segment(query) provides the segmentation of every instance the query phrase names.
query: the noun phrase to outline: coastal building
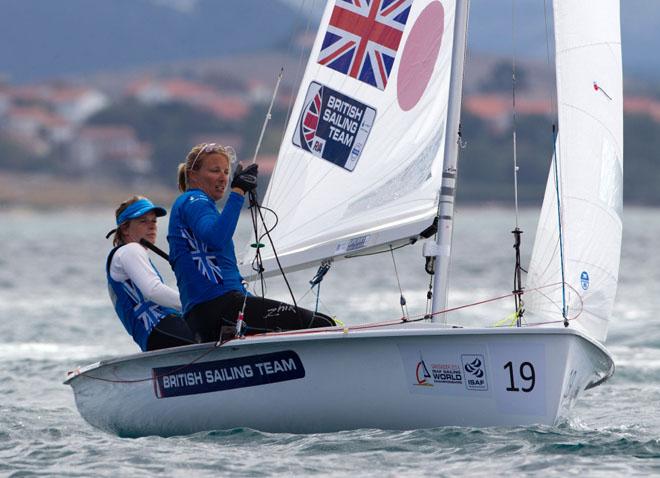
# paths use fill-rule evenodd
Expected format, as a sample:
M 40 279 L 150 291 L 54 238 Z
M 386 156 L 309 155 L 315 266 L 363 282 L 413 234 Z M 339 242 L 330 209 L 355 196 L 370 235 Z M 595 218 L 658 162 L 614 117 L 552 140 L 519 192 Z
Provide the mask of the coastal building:
M 86 126 L 79 130 L 76 140 L 71 143 L 70 148 L 71 166 L 83 174 L 93 171 L 99 170 L 112 173 L 128 172 L 136 174 L 147 174 L 152 170 L 151 151 L 151 146 L 138 140 L 135 130 L 129 126 L 119 125 L 109 126 Z

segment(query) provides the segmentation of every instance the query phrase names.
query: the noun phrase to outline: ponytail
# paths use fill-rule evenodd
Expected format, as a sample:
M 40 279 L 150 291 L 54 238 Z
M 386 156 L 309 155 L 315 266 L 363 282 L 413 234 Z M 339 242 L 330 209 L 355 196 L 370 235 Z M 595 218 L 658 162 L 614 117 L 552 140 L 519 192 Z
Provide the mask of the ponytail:
M 177 168 L 177 172 L 178 188 L 181 193 L 186 192 L 188 188 L 187 181 L 187 163 L 180 163 Z

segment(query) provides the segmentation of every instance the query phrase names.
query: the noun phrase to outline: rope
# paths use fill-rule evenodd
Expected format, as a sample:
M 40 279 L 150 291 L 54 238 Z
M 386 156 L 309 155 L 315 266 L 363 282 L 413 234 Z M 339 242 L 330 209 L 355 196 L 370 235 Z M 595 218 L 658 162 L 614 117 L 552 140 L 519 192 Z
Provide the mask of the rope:
M 240 339 L 233 338 L 226 341 L 221 344 L 217 343 L 211 348 L 189 362 L 168 373 L 167 375 L 178 372 L 185 369 L 203 358 L 219 347 L 225 346 L 235 340 L 248 340 L 251 338 L 255 338 L 270 336 L 289 336 L 324 333 L 340 333 L 347 334 L 352 330 L 361 330 L 407 324 L 415 322 L 419 322 L 429 318 L 429 314 L 422 314 L 411 317 L 404 316 L 399 319 L 358 325 L 347 327 L 343 326 L 278 332 L 268 332 L 261 334 L 250 335 Z M 514 294 L 510 293 L 508 294 L 438 311 L 434 313 L 430 314 L 430 316 L 448 313 L 509 298 Z M 108 379 L 91 375 L 88 373 L 79 373 L 79 375 L 87 378 L 105 382 L 116 383 L 137 383 L 151 381 L 155 381 L 166 374 L 158 375 L 154 374 L 149 378 L 127 380 L 119 379 Z M 531 327 L 556 323 L 561 323 L 561 321 L 548 321 L 530 324 L 526 324 L 527 327 Z M 529 290 L 535 291 L 559 285 L 558 283 L 548 285 Z M 581 313 L 583 303 L 581 302 L 580 312 L 574 317 L 568 320 L 577 320 Z M 578 297 L 583 301 L 578 292 Z M 69 372 L 70 375 L 76 372 Z
M 425 311 L 425 317 L 431 318 L 432 316 L 432 309 L 433 287 L 433 277 L 431 274 L 429 281 L 429 286 L 427 292 L 427 297 Z
M 261 238 L 265 235 L 268 239 L 272 249 L 274 257 L 288 290 L 290 294 L 294 305 L 298 312 L 298 306 L 294 295 L 290 285 L 283 268 L 281 264 L 273 241 L 270 233 L 274 228 L 278 224 L 276 223 L 271 229 L 267 229 L 266 226 L 265 220 L 261 211 L 262 207 L 258 202 L 254 191 L 251 191 L 250 194 L 253 201 L 257 210 L 262 223 L 264 225 L 265 231 Z M 263 208 L 266 209 L 277 216 L 274 210 L 267 208 Z
M 79 375 L 92 379 L 105 382 L 116 383 L 137 383 L 149 381 L 155 381 L 160 378 L 166 375 L 170 375 L 173 373 L 179 372 L 194 364 L 213 351 L 213 350 L 219 346 L 216 344 L 214 347 L 203 353 L 191 361 L 179 367 L 172 371 L 167 374 L 163 374 L 159 375 L 154 374 L 150 377 L 141 379 L 131 379 L 133 380 L 125 379 L 108 379 L 100 377 L 93 376 L 86 373 L 80 373 Z
M 317 287 L 316 296 L 316 303 L 314 313 L 315 316 L 318 312 L 319 303 L 320 297 L 320 291 L 321 283 L 327 273 L 330 269 L 331 265 L 331 260 L 324 260 L 319 267 L 314 277 L 309 282 L 311 286 L 310 289 L 313 289 L 315 285 Z
M 394 251 L 391 245 L 389 247 L 394 267 L 395 274 L 400 294 L 400 304 L 404 318 L 408 316 L 406 301 L 405 297 L 404 297 L 401 285 L 397 267 L 394 254 Z

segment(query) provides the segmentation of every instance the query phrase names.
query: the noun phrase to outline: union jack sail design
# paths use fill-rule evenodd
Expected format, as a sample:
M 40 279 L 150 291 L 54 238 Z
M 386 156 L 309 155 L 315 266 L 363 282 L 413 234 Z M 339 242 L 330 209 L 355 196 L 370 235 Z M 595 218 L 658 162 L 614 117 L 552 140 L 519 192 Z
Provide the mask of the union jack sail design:
M 383 90 L 387 85 L 410 11 L 412 0 L 337 0 L 330 19 L 318 59 L 318 63 L 345 74 Z

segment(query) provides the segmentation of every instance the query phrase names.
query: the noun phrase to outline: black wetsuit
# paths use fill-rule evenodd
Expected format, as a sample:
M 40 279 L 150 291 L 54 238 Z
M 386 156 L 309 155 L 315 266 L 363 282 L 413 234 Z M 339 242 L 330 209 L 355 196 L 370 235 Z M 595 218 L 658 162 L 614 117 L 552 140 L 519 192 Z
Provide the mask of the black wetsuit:
M 186 321 L 195 334 L 195 338 L 201 342 L 224 340 L 234 337 L 237 317 L 246 299 L 244 318 L 246 327 L 244 331 L 245 335 L 332 326 L 336 325 L 333 319 L 321 313 L 315 313 L 306 309 L 270 299 L 252 296 L 245 297 L 241 292 L 232 291 L 219 297 L 194 306 L 185 316 Z

